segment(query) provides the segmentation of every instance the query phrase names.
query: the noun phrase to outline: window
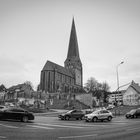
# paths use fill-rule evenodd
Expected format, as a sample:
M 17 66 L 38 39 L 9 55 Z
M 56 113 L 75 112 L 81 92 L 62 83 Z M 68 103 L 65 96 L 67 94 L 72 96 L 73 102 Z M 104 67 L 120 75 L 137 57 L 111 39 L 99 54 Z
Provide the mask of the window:
M 81 113 L 83 112 L 79 110 L 78 112 L 77 110 L 77 113 Z
M 12 109 L 9 111 L 14 112 L 24 112 L 24 110 L 18 109 Z
M 110 113 L 106 110 L 102 110 L 101 113 Z
M 139 110 L 138 108 L 137 113 L 140 113 L 140 109 Z

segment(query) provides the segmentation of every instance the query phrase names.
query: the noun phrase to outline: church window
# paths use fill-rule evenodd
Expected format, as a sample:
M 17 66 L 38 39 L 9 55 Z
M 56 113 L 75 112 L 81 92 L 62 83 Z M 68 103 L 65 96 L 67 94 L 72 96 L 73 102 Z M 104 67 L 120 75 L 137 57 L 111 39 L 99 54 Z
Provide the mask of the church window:
M 58 73 L 58 80 L 61 80 L 61 75 L 62 74 Z
M 43 72 L 43 81 L 42 79 L 43 83 L 42 82 L 43 85 L 42 89 L 44 90 L 45 88 L 45 72 Z
M 50 93 L 50 72 L 48 72 L 48 89 Z
M 60 74 L 60 80 L 62 83 L 62 74 Z

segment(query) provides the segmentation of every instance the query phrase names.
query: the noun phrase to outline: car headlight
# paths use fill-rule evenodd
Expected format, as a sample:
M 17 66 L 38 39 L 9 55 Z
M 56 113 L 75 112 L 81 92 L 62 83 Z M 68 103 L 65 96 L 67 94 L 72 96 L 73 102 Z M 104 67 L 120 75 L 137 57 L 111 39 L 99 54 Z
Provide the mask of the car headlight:
M 90 119 L 93 117 L 89 115 L 89 116 L 86 117 Z

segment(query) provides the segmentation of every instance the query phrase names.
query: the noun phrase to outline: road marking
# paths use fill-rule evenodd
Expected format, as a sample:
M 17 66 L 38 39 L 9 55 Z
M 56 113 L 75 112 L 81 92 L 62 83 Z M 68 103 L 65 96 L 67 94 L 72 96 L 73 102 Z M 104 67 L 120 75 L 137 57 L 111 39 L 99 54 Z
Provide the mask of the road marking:
M 18 128 L 20 127 L 12 126 L 8 125 L 0 124 L 0 126 L 2 126 L 10 128 Z
M 97 124 L 90 122 L 90 125 L 89 123 L 79 124 L 68 123 L 64 123 L 64 125 L 73 126 L 79 126 L 77 127 L 81 126 L 79 127 L 85 127 L 83 128 L 88 127 L 99 126 L 104 127 L 106 125 L 101 124 Z M 58 125 L 59 125 L 59 124 L 58 123 Z M 62 125 L 62 124 L 61 123 L 61 125 Z
M 36 128 L 49 129 L 55 129 L 50 127 L 45 127 L 36 125 L 27 125 L 27 126 Z
M 37 125 L 50 126 L 59 127 L 72 128 L 84 128 L 86 127 L 74 126 L 66 125 L 68 126 L 64 125 L 52 124 L 46 124 L 40 123 L 36 123 Z
M 140 132 L 140 128 L 129 128 L 131 129 L 126 129 L 126 131 L 134 131 L 139 130 Z
M 115 125 L 113 124 L 120 125 L 128 124 L 125 122 L 112 122 L 107 125 Z
M 73 136 L 60 137 L 57 138 L 61 139 L 70 139 L 77 138 L 90 137 L 95 137 L 99 134 L 93 134 L 91 135 L 85 135 Z
M 0 135 L 0 139 L 5 139 L 7 137 L 1 136 Z

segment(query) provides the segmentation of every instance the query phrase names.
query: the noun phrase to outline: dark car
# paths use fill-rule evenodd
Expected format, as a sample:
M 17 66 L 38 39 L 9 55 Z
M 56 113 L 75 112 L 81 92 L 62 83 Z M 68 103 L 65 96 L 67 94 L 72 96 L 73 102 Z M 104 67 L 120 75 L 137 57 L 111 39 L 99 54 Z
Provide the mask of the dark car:
M 81 119 L 82 120 L 84 116 L 84 113 L 80 110 L 71 110 L 63 114 L 57 116 L 62 120 L 69 120 L 70 118 L 74 118 L 78 120 L 79 119 Z
M 140 117 L 140 108 L 136 109 L 134 109 L 130 111 L 127 113 L 126 113 L 125 117 L 128 118 L 135 118 Z
M 35 117 L 34 117 L 33 113 L 27 111 L 21 108 L 5 108 L 1 110 L 0 111 L 0 120 L 19 120 L 24 122 L 28 122 L 28 120 L 34 120 Z

